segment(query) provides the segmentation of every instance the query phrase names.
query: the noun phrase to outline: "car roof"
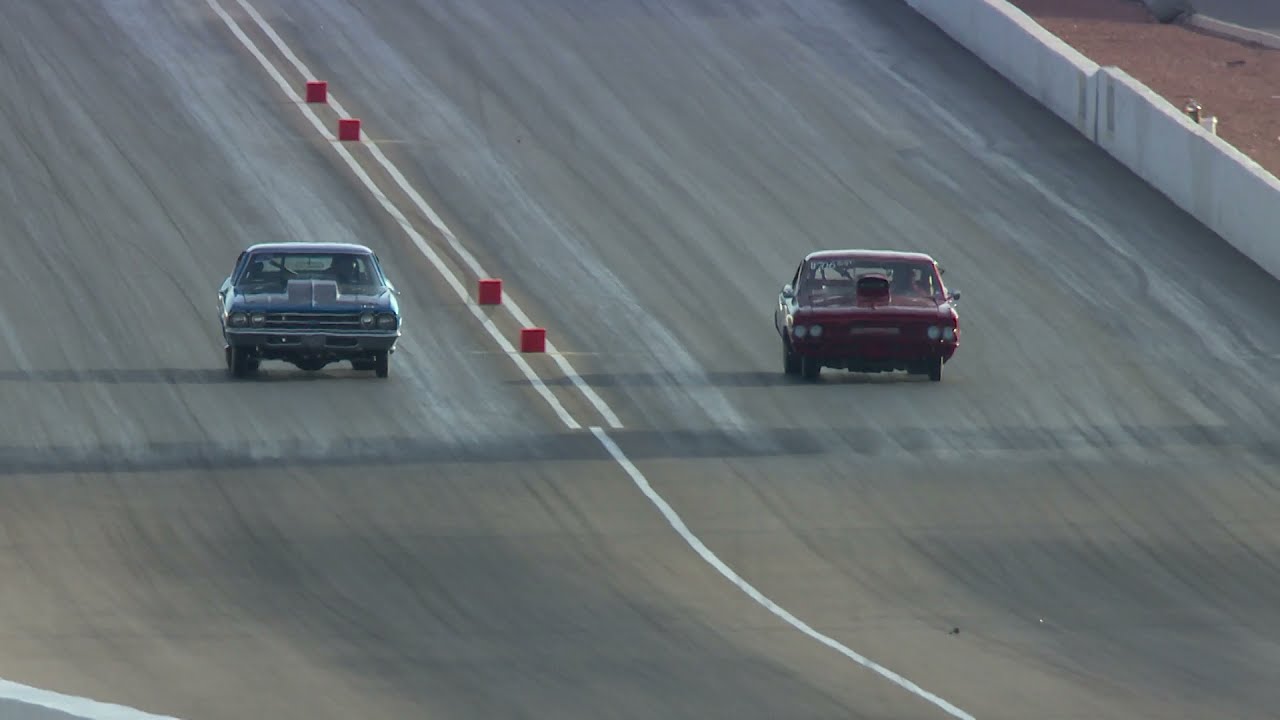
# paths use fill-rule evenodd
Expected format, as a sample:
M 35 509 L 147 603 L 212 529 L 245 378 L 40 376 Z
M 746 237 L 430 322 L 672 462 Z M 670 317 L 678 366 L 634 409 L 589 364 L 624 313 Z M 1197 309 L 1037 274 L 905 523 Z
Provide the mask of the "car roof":
M 290 252 L 339 252 L 372 254 L 372 250 L 365 245 L 354 243 L 324 242 L 269 242 L 254 244 L 247 248 L 245 252 L 267 251 Z
M 829 259 L 854 257 L 875 260 L 918 261 L 933 263 L 934 259 L 928 253 L 899 251 L 878 249 L 852 248 L 848 249 L 836 249 L 817 251 L 810 253 L 803 259 L 807 262 L 813 260 Z

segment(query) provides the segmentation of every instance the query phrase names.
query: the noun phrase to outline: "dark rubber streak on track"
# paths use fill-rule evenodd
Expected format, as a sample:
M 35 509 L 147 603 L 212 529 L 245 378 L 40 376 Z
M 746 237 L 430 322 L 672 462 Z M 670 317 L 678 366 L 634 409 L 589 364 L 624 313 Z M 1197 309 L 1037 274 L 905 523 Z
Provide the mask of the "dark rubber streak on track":
M 805 621 L 981 718 L 1267 717 L 1280 702 L 1280 576 L 1275 453 L 1280 286 L 895 0 L 402 2 L 266 0 L 256 4 L 458 231 L 566 351 L 627 424 L 615 438 L 706 543 L 747 579 Z M 6 262 L 0 266 L 0 459 L 7 461 L 0 498 L 0 677 L 191 719 L 249 717 L 941 717 L 939 711 L 784 626 L 703 565 L 584 434 L 561 433 L 537 398 L 367 200 L 203 3 L 7 3 L 0 39 L 0 108 Z M 225 383 L 213 314 L 215 286 L 237 249 L 253 240 L 364 239 L 404 272 L 412 334 L 385 384 L 339 368 L 309 380 L 277 366 L 255 383 Z M 925 249 L 939 256 L 963 296 L 964 345 L 942 383 L 825 373 L 816 386 L 783 381 L 769 313 L 778 288 L 806 250 L 851 244 Z M 1105 231 L 1098 235 L 1048 197 L 1057 196 Z

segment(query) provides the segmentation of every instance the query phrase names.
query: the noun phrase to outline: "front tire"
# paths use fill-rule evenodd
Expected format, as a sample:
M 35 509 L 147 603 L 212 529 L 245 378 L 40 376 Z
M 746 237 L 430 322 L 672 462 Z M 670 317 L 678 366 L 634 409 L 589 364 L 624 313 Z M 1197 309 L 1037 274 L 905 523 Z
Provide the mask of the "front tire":
M 809 356 L 801 356 L 801 373 L 804 379 L 812 381 L 816 380 L 819 376 L 821 369 L 821 364 L 817 358 Z
M 389 352 L 383 351 L 376 354 L 374 364 L 375 373 L 377 378 L 387 378 L 389 374 Z
M 244 348 L 228 347 L 225 352 L 229 372 L 236 378 L 244 378 L 249 376 L 258 370 L 259 360 L 252 358 Z
M 927 363 L 927 370 L 929 378 L 932 382 L 937 382 L 941 381 L 944 361 L 941 355 L 931 359 Z
M 784 339 L 782 343 L 784 374 L 789 375 L 798 375 L 801 371 L 801 358 L 793 351 L 788 342 Z

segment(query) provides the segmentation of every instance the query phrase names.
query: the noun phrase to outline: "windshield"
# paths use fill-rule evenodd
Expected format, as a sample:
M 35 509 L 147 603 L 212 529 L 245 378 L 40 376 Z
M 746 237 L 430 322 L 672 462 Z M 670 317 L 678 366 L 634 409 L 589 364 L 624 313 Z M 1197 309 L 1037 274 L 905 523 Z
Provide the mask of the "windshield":
M 892 295 L 898 297 L 935 298 L 940 293 L 940 282 L 931 263 L 916 261 L 897 261 L 866 258 L 848 257 L 809 260 L 801 270 L 797 291 L 798 302 L 803 305 L 822 306 L 854 305 L 856 301 L 856 279 L 867 274 L 880 274 L 888 277 Z
M 384 287 L 384 281 L 370 255 L 361 253 L 340 253 L 260 252 L 252 255 L 248 260 L 244 271 L 236 285 L 237 289 L 246 292 L 284 292 L 288 280 L 331 280 L 338 282 L 339 292 L 352 294 L 377 290 Z

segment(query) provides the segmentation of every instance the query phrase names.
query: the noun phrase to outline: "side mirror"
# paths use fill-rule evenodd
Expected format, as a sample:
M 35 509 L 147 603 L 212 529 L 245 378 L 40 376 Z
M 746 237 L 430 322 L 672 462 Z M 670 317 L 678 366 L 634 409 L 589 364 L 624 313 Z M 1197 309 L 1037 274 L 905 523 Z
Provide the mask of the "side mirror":
M 792 286 L 788 282 L 782 289 L 781 294 L 783 298 L 790 299 L 794 297 L 794 290 Z
M 949 292 L 947 298 L 950 302 L 954 303 L 958 302 L 961 294 L 959 290 L 953 290 Z

